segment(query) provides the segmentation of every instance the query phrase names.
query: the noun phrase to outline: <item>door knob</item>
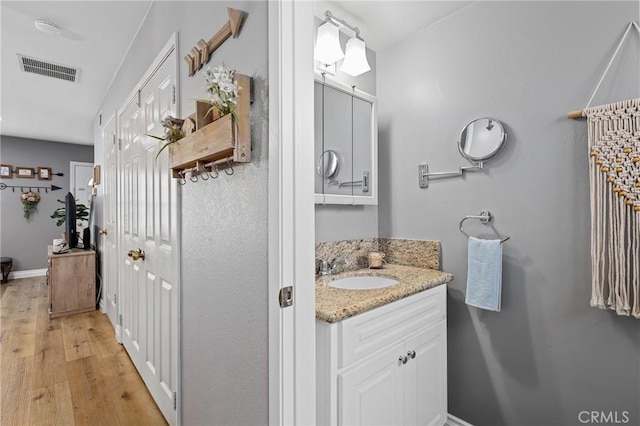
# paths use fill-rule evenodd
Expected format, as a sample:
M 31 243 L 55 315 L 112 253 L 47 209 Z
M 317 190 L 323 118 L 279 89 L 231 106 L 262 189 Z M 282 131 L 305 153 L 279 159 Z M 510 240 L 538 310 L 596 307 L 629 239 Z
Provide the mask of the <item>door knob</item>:
M 107 233 L 107 229 L 100 229 L 98 233 L 100 234 L 98 235 L 106 235 Z
M 407 352 L 407 356 L 411 358 L 411 359 L 415 359 L 416 355 L 416 352 L 412 350 Z
M 400 356 L 398 360 L 400 362 L 403 364 L 407 364 L 408 360 L 408 357 L 406 356 Z
M 128 256 L 132 258 L 135 262 L 136 261 L 139 259 L 145 260 L 145 253 L 142 249 L 138 249 L 136 250 L 131 250 L 128 252 Z

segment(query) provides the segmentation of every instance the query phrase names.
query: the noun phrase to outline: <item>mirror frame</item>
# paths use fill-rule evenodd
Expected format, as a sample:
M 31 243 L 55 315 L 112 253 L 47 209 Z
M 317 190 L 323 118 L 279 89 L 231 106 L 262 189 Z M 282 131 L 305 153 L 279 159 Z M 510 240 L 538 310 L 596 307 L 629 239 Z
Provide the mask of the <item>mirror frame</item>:
M 340 162 L 338 154 L 333 150 L 329 149 L 324 151 L 320 157 L 316 166 L 316 170 L 319 176 L 330 181 L 336 176 L 340 169 Z M 328 160 L 332 163 L 332 167 L 325 167 L 325 156 L 329 156 Z M 326 173 L 327 168 L 334 170 L 329 174 Z
M 371 104 L 371 124 L 372 128 L 371 141 L 371 168 L 369 176 L 369 190 L 367 195 L 354 195 L 328 194 L 314 191 L 314 200 L 316 205 L 378 205 L 378 130 L 377 107 L 377 97 L 366 92 L 353 85 L 348 84 L 324 73 L 316 72 L 314 82 L 344 93 L 348 95 Z M 317 166 L 316 162 L 313 167 Z
M 466 159 L 472 162 L 479 163 L 492 159 L 498 155 L 501 152 L 505 145 L 507 140 L 507 134 L 501 121 L 495 119 L 490 117 L 481 117 L 473 120 L 466 124 L 462 130 L 457 144 L 460 154 Z M 497 147 L 487 154 L 483 156 L 472 156 L 466 153 L 463 148 L 463 140 L 465 140 L 464 135 L 470 125 L 471 125 L 481 120 L 488 120 L 493 122 L 500 128 L 500 139 L 497 143 Z

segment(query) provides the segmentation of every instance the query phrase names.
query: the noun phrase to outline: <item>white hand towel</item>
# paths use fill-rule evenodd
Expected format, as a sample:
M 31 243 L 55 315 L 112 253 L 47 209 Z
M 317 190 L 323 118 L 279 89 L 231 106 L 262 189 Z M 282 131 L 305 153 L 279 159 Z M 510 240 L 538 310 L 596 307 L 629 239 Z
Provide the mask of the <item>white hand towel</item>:
M 501 307 L 502 271 L 502 249 L 500 240 L 486 240 L 470 237 L 468 244 L 468 274 L 466 296 L 466 304 L 488 310 L 500 312 Z

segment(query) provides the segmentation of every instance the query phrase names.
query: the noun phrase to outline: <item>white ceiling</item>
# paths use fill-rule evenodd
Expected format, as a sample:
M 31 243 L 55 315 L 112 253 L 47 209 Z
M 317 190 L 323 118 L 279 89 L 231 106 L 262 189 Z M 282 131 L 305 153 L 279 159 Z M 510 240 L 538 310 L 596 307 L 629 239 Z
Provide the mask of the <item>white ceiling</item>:
M 1 84 L 0 91 L 0 134 L 45 140 L 93 145 L 93 123 L 100 104 L 127 50 L 146 14 L 151 1 L 6 1 L 0 1 Z M 74 83 L 19 71 L 16 53 L 59 64 L 79 68 L 79 78 Z M 64 29 L 62 35 L 53 37 L 40 32 L 34 26 L 35 19 L 43 19 L 56 23 Z
M 0 5 L 1 82 L 0 93 L 0 134 L 79 144 L 93 145 L 93 123 L 104 95 L 150 5 L 151 1 L 11 1 L 1 0 Z M 337 16 L 360 28 L 368 47 L 380 51 L 441 20 L 472 3 L 468 1 L 329 1 L 316 0 L 314 4 L 315 15 L 322 17 L 325 10 L 330 10 Z M 75 83 L 20 72 L 16 53 L 80 69 L 79 77 Z M 52 37 L 36 30 L 34 24 L 35 19 L 44 19 L 60 25 L 64 30 L 60 37 Z
M 314 4 L 314 12 L 317 17 L 324 18 L 324 11 L 329 10 L 339 18 L 347 21 L 350 25 L 358 27 L 367 46 L 377 52 L 402 41 L 411 35 L 432 25 L 442 20 L 474 2 L 453 0 L 443 1 L 397 1 L 393 0 L 381 1 L 328 1 L 316 0 Z

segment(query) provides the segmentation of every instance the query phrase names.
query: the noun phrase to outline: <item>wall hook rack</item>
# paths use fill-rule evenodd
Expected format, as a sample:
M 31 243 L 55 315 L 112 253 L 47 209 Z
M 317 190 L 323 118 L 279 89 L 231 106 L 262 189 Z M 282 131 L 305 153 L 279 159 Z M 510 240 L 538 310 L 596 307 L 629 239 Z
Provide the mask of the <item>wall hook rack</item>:
M 54 185 L 48 186 L 25 186 L 7 185 L 3 183 L 0 183 L 0 190 L 5 190 L 3 189 L 11 188 L 14 193 L 15 189 L 20 188 L 21 192 L 24 192 L 26 188 L 30 191 L 31 191 L 35 189 L 39 192 L 42 192 L 39 190 L 43 189 L 47 194 L 49 191 L 53 191 L 62 189 L 62 188 Z
M 200 180 L 204 181 L 216 179 L 220 176 L 220 169 L 224 170 L 225 174 L 229 176 L 233 175 L 235 172 L 232 159 L 230 156 L 213 162 L 206 162 L 208 163 L 197 161 L 195 167 L 179 170 L 177 174 L 179 184 L 184 186 L 187 182 L 187 178 L 190 182 L 196 183 Z
M 251 162 L 251 125 L 252 77 L 235 73 L 234 79 L 239 86 L 238 93 L 237 105 L 233 114 L 229 113 L 211 122 L 207 123 L 204 117 L 211 105 L 199 101 L 196 105 L 197 112 L 188 117 L 196 126 L 196 130 L 176 142 L 169 145 L 169 165 L 173 172 L 173 177 L 181 179 L 184 177 L 182 171 L 188 172 L 197 167 L 199 163 L 209 164 L 221 160 L 237 163 L 246 163 Z M 202 112 L 203 119 L 199 119 L 199 112 Z

